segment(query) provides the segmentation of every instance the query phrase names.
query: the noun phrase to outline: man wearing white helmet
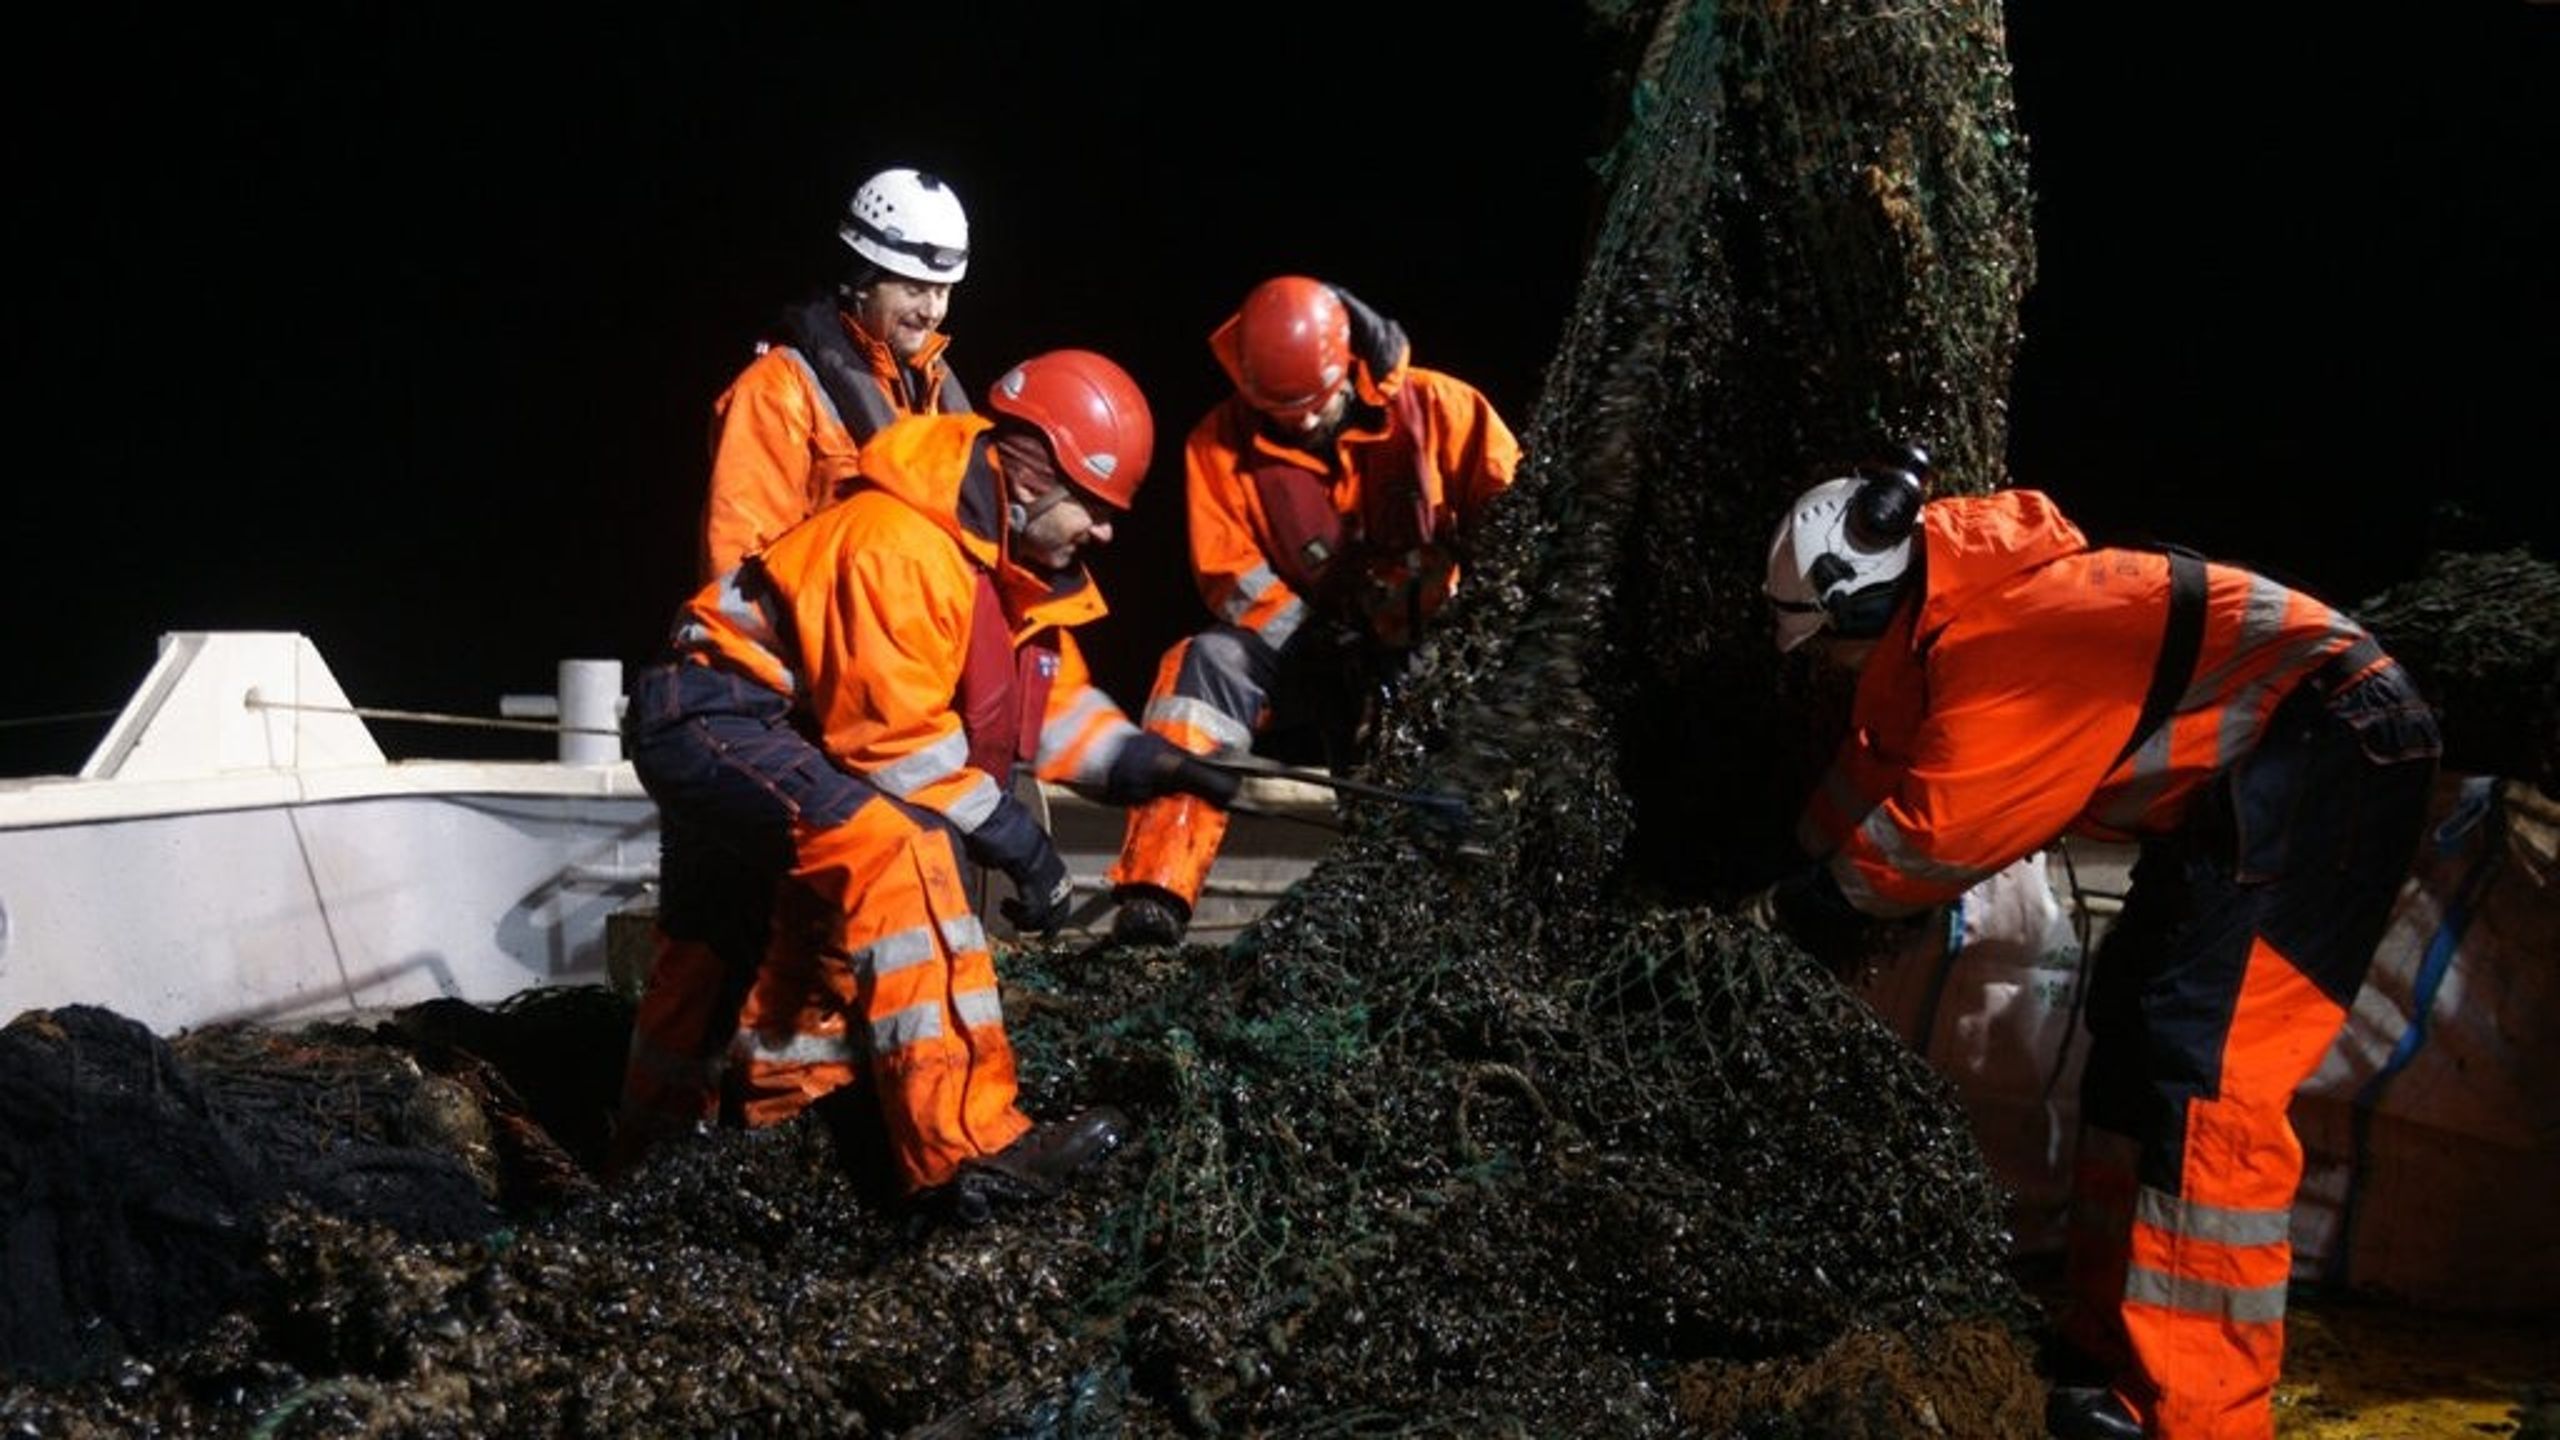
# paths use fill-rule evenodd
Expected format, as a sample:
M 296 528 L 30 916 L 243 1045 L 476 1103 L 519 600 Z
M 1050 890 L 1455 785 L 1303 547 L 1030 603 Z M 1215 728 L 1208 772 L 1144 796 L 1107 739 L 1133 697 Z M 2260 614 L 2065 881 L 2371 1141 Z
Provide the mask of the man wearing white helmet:
M 942 359 L 948 338 L 941 330 L 953 288 L 967 274 L 968 222 L 957 196 L 941 177 L 911 168 L 889 168 L 870 177 L 852 194 L 838 232 L 852 262 L 832 291 L 792 304 L 757 348 L 756 357 L 714 403 L 715 427 L 700 579 L 715 578 L 839 495 L 861 443 L 894 419 L 913 414 L 970 412 L 970 399 Z
M 1831 771 L 1806 806 L 1797 835 L 1813 859 L 1741 907 L 1835 965 L 1855 961 L 1866 922 L 1925 912 L 2066 833 L 2141 845 L 2125 905 L 2093 959 L 2064 1336 L 2073 1357 L 2048 1400 L 2047 1430 L 2064 1437 L 2270 1438 L 2290 1260 L 2288 1220 L 2303 1161 L 2286 1109 L 2345 1021 L 2413 854 L 2440 745 L 2434 716 L 2403 671 L 2351 617 L 2265 576 L 2177 551 L 2094 547 L 2048 496 L 2030 489 L 1924 500 L 1925 455 L 1909 450 L 1898 461 L 1815 486 L 1797 499 L 1771 541 L 1766 585 L 1781 650 L 1806 646 L 1857 671 L 1850 727 Z
M 748 365 L 716 400 L 711 472 L 703 516 L 699 581 L 713 582 L 846 493 L 864 441 L 903 416 L 971 413 L 970 399 L 942 360 L 947 338 L 940 330 L 953 286 L 967 274 L 969 226 L 959 200 L 944 180 L 914 168 L 890 168 L 873 175 L 854 192 L 837 230 L 850 262 L 834 288 L 788 307 Z M 764 948 L 776 873 L 772 864 L 752 862 L 692 833 L 681 815 L 663 820 L 661 874 L 685 874 L 690 901 L 663 905 L 650 981 L 635 1019 L 612 1171 L 626 1168 L 659 1137 L 712 1117 L 718 1049 Z

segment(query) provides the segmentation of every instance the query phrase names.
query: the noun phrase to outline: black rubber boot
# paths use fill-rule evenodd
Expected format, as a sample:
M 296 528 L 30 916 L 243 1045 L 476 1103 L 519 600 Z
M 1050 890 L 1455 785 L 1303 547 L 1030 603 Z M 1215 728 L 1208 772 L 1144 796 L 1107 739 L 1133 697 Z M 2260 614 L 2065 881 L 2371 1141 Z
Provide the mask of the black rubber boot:
M 947 1207 L 952 1218 L 966 1224 L 984 1223 L 997 1205 L 1048 1200 L 1065 1190 L 1080 1174 L 1116 1150 L 1131 1130 L 1127 1115 L 1112 1106 L 1096 1106 L 1065 1121 L 1039 1123 L 1002 1151 L 965 1162 L 948 1189 Z
M 2110 1389 L 2103 1387 L 2057 1386 L 2049 1392 L 2046 1410 L 2046 1429 L 2051 1440 L 2142 1440 L 2143 1428 Z
M 1171 946 L 1181 943 L 1190 917 L 1190 907 L 1172 893 L 1151 885 L 1129 885 L 1114 892 L 1118 907 L 1111 934 L 1112 942 L 1122 945 Z

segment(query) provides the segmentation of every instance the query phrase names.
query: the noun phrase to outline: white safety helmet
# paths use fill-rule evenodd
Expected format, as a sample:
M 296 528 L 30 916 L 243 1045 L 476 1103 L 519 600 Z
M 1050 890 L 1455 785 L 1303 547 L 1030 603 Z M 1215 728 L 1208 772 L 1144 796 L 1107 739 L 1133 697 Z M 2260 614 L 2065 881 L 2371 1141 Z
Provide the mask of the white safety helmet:
M 1870 639 L 1881 633 L 1891 617 L 1914 553 L 1914 533 L 1924 492 L 1925 455 L 1914 448 L 1902 457 L 1913 464 L 1863 468 L 1858 474 L 1826 481 L 1802 493 L 1774 534 L 1768 554 L 1764 593 L 1775 610 L 1775 643 L 1781 652 L 1791 651 L 1825 629 L 1844 639 Z
M 863 183 L 852 196 L 839 229 L 840 238 L 862 258 L 890 273 L 929 283 L 957 283 L 967 274 L 968 226 L 964 210 L 951 188 L 940 177 L 911 168 L 894 168 L 878 172 Z

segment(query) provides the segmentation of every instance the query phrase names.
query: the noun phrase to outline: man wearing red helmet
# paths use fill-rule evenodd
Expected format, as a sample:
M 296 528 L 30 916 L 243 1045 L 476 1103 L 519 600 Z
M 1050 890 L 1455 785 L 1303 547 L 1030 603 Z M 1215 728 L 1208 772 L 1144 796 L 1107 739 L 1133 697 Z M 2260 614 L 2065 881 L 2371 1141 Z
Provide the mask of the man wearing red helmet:
M 1520 450 L 1513 432 L 1480 392 L 1452 376 L 1410 364 L 1404 332 L 1342 288 L 1289 274 L 1258 284 L 1208 342 L 1236 391 L 1195 425 L 1184 450 L 1192 572 L 1215 623 L 1174 646 L 1163 658 L 1143 716 L 1148 729 L 1193 754 L 1244 751 L 1275 725 L 1314 725 L 1338 758 L 1349 759 L 1345 725 L 1328 695 L 1368 689 L 1353 676 L 1391 675 L 1455 585 L 1467 540 L 1492 498 L 1510 485 Z M 1186 792 L 1134 808 L 1111 878 L 1119 906 L 1113 934 L 1123 944 L 1169 944 L 1180 940 L 1227 827 L 1223 805 Z
M 1070 630 L 1106 610 L 1081 558 L 1133 500 L 1151 458 L 1153 426 L 1143 395 L 1115 363 L 1072 349 L 1023 361 L 989 393 L 990 415 L 916 416 L 889 425 L 864 447 L 851 491 L 703 588 L 680 610 L 669 656 L 638 677 L 631 704 L 634 768 L 662 811 L 748 863 L 783 873 L 771 940 L 729 1031 L 692 1058 L 725 1071 L 742 1122 L 773 1125 L 829 1096 L 872 1088 L 899 1192 L 980 1219 L 993 1201 L 1048 1196 L 1120 1141 L 1126 1120 L 1107 1107 L 1037 1127 L 1016 1106 L 1015 1062 L 999 1009 L 993 955 L 963 877 L 972 862 L 1004 872 L 1018 893 L 1006 911 L 1026 931 L 1054 931 L 1068 895 L 1067 869 L 1040 823 L 1009 791 L 1015 764 L 1126 804 L 1184 785 L 1229 798 L 1234 783 L 1139 729 L 1091 682 Z M 702 898 L 675 867 L 662 874 L 662 909 L 679 930 Z

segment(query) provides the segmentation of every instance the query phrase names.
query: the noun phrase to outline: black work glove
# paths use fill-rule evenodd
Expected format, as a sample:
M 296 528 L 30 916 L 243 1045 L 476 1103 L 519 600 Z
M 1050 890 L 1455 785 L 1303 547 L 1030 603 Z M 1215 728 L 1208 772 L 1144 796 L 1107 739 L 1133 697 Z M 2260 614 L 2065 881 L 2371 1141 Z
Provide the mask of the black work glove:
M 1408 340 L 1400 325 L 1380 313 L 1342 286 L 1328 286 L 1347 309 L 1353 352 L 1368 368 L 1373 381 L 1382 383 L 1393 370 L 1404 362 L 1409 349 Z
M 1786 936 L 1836 974 L 1847 975 L 1866 957 L 1871 920 L 1847 901 L 1827 863 L 1815 862 L 1790 872 L 1765 889 L 1746 898 L 1737 905 L 1737 915 L 1760 929 Z
M 1105 778 L 1104 799 L 1110 803 L 1124 805 L 1146 801 L 1168 793 L 1186 793 L 1198 796 L 1223 809 L 1232 803 L 1241 785 L 1240 776 L 1211 765 L 1152 732 L 1138 731 L 1124 745 Z
M 1018 894 L 1002 902 L 1001 911 L 1019 934 L 1053 937 L 1065 921 L 1072 885 L 1065 864 L 1053 846 L 1044 846 L 1037 861 L 1027 873 L 1013 875 Z
M 1009 876 L 1017 893 L 1003 902 L 1000 910 L 1019 933 L 1052 936 L 1063 923 L 1072 886 L 1068 871 L 1052 840 L 1023 805 L 1009 794 L 967 839 L 972 856 Z

